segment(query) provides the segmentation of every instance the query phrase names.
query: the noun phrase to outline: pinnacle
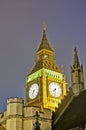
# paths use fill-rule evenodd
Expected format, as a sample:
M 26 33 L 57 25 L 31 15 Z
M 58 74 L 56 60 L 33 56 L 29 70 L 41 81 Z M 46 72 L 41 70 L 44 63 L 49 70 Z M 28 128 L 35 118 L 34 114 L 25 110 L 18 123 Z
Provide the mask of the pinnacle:
M 43 34 L 42 38 L 41 43 L 37 51 L 37 52 L 43 49 L 44 49 L 48 50 L 53 51 L 53 50 L 50 45 L 47 38 L 46 33 L 46 24 L 44 24 L 43 27 Z
M 73 63 L 73 67 L 76 68 L 80 67 L 79 59 L 78 56 L 77 52 L 77 48 L 75 48 L 74 51 L 74 56 Z

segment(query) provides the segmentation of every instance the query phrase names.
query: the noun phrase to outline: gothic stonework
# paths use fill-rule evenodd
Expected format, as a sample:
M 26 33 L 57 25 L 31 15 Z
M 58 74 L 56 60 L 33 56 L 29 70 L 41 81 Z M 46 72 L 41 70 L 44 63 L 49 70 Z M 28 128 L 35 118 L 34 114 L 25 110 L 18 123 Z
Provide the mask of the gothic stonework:
M 3 126 L 5 130 L 29 130 L 27 129 L 33 130 L 33 125 L 35 122 L 35 117 L 36 111 L 37 111 L 39 115 L 39 119 L 40 127 L 41 128 L 45 130 L 47 129 L 51 130 L 52 128 L 52 112 L 48 109 L 43 109 L 43 112 L 40 112 L 40 109 L 36 107 L 32 107 L 24 106 L 24 104 L 23 99 L 17 98 L 9 98 L 7 101 L 7 109 L 4 113 L 0 113 L 0 124 L 2 124 L 2 126 Z

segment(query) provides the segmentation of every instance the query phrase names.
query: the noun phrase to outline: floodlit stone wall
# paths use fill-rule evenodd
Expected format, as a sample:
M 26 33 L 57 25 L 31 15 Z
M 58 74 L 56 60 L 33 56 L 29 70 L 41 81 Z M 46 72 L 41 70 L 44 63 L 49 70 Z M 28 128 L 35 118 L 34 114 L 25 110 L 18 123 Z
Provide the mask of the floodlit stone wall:
M 47 109 L 42 109 L 42 111 L 40 111 L 40 108 L 36 107 L 34 107 L 24 106 L 24 102 L 23 99 L 19 98 L 15 97 L 17 98 L 11 98 L 7 99 L 7 104 L 6 111 L 0 113 L 0 124 L 3 125 L 4 123 L 4 128 L 7 130 L 33 130 L 33 125 L 36 121 L 36 112 L 38 112 L 38 116 L 39 114 L 38 118 L 40 125 L 40 129 L 43 130 L 52 130 L 52 114 L 51 110 Z
M 52 113 L 49 109 L 45 109 L 41 112 L 40 113 L 40 109 L 36 107 L 25 107 L 24 110 L 24 119 L 23 126 L 23 130 L 28 130 L 29 127 L 29 130 L 33 130 L 33 125 L 35 122 L 35 117 L 36 111 L 38 111 L 39 117 L 40 129 L 43 130 L 52 130 Z
M 19 98 L 9 98 L 7 101 L 7 115 L 6 126 L 6 130 L 22 130 L 22 126 L 23 122 L 22 118 L 23 116 L 23 108 L 24 104 L 23 99 Z

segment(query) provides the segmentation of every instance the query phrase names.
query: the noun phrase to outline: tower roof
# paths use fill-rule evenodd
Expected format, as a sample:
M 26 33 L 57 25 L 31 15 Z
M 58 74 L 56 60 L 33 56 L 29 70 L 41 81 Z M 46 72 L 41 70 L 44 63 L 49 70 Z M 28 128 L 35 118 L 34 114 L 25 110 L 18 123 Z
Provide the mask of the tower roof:
M 75 47 L 74 52 L 74 56 L 73 63 L 73 67 L 76 68 L 80 67 L 79 58 L 78 59 L 77 49 Z
M 43 34 L 42 38 L 41 43 L 37 51 L 37 52 L 43 49 L 47 49 L 48 50 L 53 51 L 53 50 L 50 45 L 47 38 L 46 33 L 46 25 L 44 23 L 43 28 Z

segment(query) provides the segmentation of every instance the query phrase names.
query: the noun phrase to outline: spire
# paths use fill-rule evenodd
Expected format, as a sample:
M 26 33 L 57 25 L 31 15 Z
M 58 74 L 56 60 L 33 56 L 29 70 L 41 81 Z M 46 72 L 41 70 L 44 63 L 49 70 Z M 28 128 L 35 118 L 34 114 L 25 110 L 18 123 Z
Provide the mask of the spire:
M 52 51 L 54 50 L 51 48 L 47 39 L 46 32 L 46 24 L 44 22 L 43 27 L 43 35 L 40 46 L 39 47 L 37 51 L 37 52 L 43 49 L 46 49 Z
M 78 59 L 77 49 L 75 47 L 74 52 L 74 56 L 73 63 L 73 67 L 76 68 L 80 67 L 79 58 Z
M 33 130 L 40 130 L 40 129 L 39 116 L 37 110 L 36 113 L 35 118 L 36 122 L 33 124 L 34 126 Z
M 78 56 L 76 47 L 74 50 L 74 57 L 73 62 L 73 66 L 71 66 L 71 88 L 73 89 L 71 89 L 74 94 L 77 95 L 81 92 L 82 89 L 83 91 L 84 87 L 84 80 L 83 67 L 84 66 L 80 65 Z

